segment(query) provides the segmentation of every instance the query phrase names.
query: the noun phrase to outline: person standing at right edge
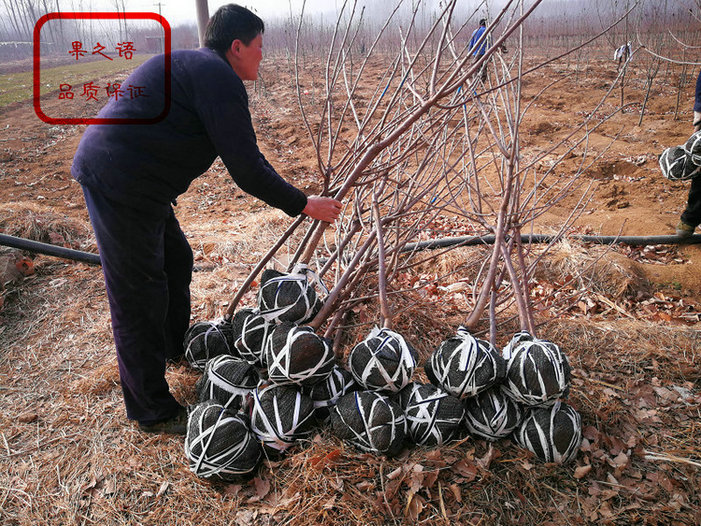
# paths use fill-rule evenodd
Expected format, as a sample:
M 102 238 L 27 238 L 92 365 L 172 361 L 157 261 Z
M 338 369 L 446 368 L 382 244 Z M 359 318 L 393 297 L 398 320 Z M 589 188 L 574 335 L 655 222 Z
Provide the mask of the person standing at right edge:
M 683 238 L 689 237 L 693 234 L 696 228 L 701 222 L 701 177 L 695 177 L 691 179 L 691 184 L 688 196 L 687 205 L 676 228 L 676 235 Z M 700 72 L 696 83 L 693 124 L 693 129 L 696 133 L 701 130 L 701 72 Z

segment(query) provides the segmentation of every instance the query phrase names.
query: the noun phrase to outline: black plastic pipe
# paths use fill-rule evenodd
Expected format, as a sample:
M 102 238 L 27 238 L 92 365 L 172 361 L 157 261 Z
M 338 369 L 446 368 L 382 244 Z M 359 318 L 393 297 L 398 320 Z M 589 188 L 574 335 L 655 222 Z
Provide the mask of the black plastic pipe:
M 94 265 L 101 265 L 100 258 L 98 254 L 75 250 L 55 245 L 35 241 L 0 233 L 0 245 L 11 247 L 35 253 L 39 253 L 56 257 L 78 261 Z
M 99 255 L 17 237 L 0 233 L 0 245 L 6 246 L 28 251 L 82 262 L 93 265 L 101 265 Z M 610 236 L 578 235 L 566 236 L 580 241 L 602 244 L 625 244 L 634 246 L 655 245 L 670 245 L 697 244 L 701 243 L 701 235 L 697 234 L 684 238 L 674 235 L 648 236 Z M 459 246 L 489 245 L 494 243 L 495 238 L 495 235 L 475 236 L 442 238 L 407 244 L 402 252 L 409 252 L 417 250 L 426 250 Z M 522 243 L 550 243 L 556 236 L 534 234 L 521 236 Z
M 701 243 L 701 235 L 694 235 L 684 238 L 674 235 L 648 236 L 606 236 L 584 235 L 571 235 L 566 238 L 601 244 L 624 244 L 636 246 L 667 244 L 665 245 L 694 244 Z M 402 252 L 462 246 L 486 245 L 495 243 L 495 235 L 487 235 L 485 236 L 475 236 L 442 238 L 407 244 Z M 533 234 L 520 236 L 522 243 L 551 243 L 556 236 L 548 235 Z

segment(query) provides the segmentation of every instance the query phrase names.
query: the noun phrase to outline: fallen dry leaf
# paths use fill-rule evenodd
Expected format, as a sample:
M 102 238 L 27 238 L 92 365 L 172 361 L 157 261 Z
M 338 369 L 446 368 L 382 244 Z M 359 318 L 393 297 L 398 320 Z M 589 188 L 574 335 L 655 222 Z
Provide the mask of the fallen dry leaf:
M 156 493 L 156 497 L 159 497 L 163 495 L 168 489 L 170 484 L 168 481 L 164 481 L 160 486 L 158 492 Z
M 591 471 L 592 467 L 591 465 L 586 465 L 582 466 L 579 466 L 575 469 L 574 476 L 575 479 L 581 479 L 585 476 Z
M 102 492 L 103 495 L 112 495 L 116 492 L 117 488 L 116 479 L 112 477 L 108 479 L 107 479 L 104 485 Z
M 38 414 L 35 412 L 29 412 L 21 414 L 17 417 L 17 421 L 21 422 L 22 423 L 29 423 L 33 422 L 38 419 Z
M 487 453 L 482 457 L 477 459 L 476 462 L 479 467 L 485 470 L 489 470 L 491 464 L 493 460 L 499 457 L 500 455 L 499 451 L 495 449 L 490 442 Z
M 228 484 L 225 489 L 223 493 L 228 496 L 235 497 L 239 494 L 242 488 L 242 485 L 238 484 Z
M 458 503 L 462 503 L 461 489 L 460 488 L 457 484 L 451 484 L 448 488 L 451 492 Z
M 614 465 L 616 468 L 621 470 L 627 466 L 629 462 L 629 458 L 625 453 L 621 452 L 612 461 Z
M 417 522 L 421 512 L 424 508 L 425 504 L 425 500 L 419 495 L 410 495 L 405 510 L 405 516 L 413 523 Z
M 401 475 L 403 470 L 402 467 L 399 467 L 394 470 L 388 474 L 387 474 L 386 478 L 389 480 L 393 480 Z
M 477 472 L 477 466 L 473 463 L 469 462 L 466 458 L 456 463 L 451 466 L 451 469 L 458 474 L 465 478 L 465 482 L 471 482 L 476 478 Z
M 265 479 L 256 476 L 253 480 L 255 487 L 255 495 L 254 495 L 248 499 L 248 503 L 253 503 L 261 501 L 262 499 L 266 497 L 270 490 L 270 482 L 266 479 Z
M 357 484 L 356 483 L 356 487 L 359 491 L 364 492 L 373 489 L 375 485 L 370 481 L 362 481 Z

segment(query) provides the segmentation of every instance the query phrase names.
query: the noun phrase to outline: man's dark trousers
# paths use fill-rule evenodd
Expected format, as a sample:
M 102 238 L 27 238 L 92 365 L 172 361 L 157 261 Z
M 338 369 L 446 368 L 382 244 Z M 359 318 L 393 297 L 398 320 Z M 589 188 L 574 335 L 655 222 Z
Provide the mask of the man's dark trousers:
M 695 227 L 701 224 L 701 176 L 692 179 L 688 197 L 687 207 L 681 216 L 681 220 L 686 224 Z
M 180 405 L 171 394 L 165 378 L 166 359 L 179 357 L 183 352 L 183 337 L 190 320 L 190 285 L 192 273 L 193 259 L 192 251 L 175 217 L 171 206 L 155 204 L 150 210 L 136 209 L 108 198 L 102 192 L 83 186 L 83 192 L 98 245 L 109 303 L 115 344 L 117 352 L 121 384 L 128 417 L 147 425 L 170 418 L 178 412 Z

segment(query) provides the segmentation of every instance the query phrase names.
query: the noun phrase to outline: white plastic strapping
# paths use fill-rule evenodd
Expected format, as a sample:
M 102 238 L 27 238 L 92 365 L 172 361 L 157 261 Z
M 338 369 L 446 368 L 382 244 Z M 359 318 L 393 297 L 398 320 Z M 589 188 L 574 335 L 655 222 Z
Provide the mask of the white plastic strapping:
M 346 420 L 341 411 L 336 411 L 339 417 L 347 429 L 351 431 L 353 437 L 347 440 L 351 443 L 362 450 L 370 452 L 385 452 L 385 448 L 380 444 L 376 444 L 375 437 L 378 432 L 383 429 L 389 427 L 390 439 L 390 443 L 394 443 L 400 426 L 404 435 L 406 432 L 406 420 L 403 411 L 396 411 L 384 396 L 379 393 L 366 391 L 361 396 L 361 392 L 352 393 L 355 400 L 355 404 L 364 427 L 360 433 L 353 428 Z M 376 420 L 375 413 L 381 410 L 382 407 L 386 408 L 392 414 L 392 419 L 371 427 L 370 423 Z M 368 407 L 365 406 L 364 399 L 373 398 Z
M 308 369 L 295 372 L 290 371 L 292 363 L 292 348 L 296 341 L 302 337 L 309 334 L 316 336 L 310 327 L 295 327 L 288 331 L 285 344 L 281 349 L 276 351 L 273 347 L 274 345 L 273 338 L 268 338 L 265 354 L 269 377 L 271 381 L 277 384 L 290 383 L 300 385 L 314 378 L 320 380 L 329 375 L 332 365 L 336 357 L 325 339 L 317 337 L 319 343 L 323 348 L 323 352 L 320 357 L 321 359 Z
M 409 383 L 416 366 L 415 360 L 407 343 L 402 335 L 385 328 L 381 329 L 377 326 L 372 329 L 367 337 L 350 352 L 349 359 L 349 367 L 356 381 L 361 385 L 369 389 L 384 389 L 395 392 L 400 390 Z M 357 349 L 364 345 L 370 353 L 370 359 L 363 366 L 359 374 L 353 366 L 357 364 L 353 356 Z M 388 352 L 397 356 L 399 361 L 394 372 L 390 373 L 380 360 L 381 355 Z M 369 385 L 368 380 L 371 374 L 375 371 L 379 373 L 385 385 Z M 372 346 L 370 342 L 376 339 L 381 340 L 377 346 Z
M 207 362 L 210 358 L 209 351 L 209 345 L 211 345 L 212 338 L 219 338 L 223 342 L 228 354 L 233 354 L 225 335 L 221 330 L 217 321 L 212 322 L 199 322 L 208 324 L 206 330 L 195 335 L 187 344 L 184 351 L 185 356 L 189 363 L 195 368 L 199 370 L 203 370 Z M 205 355 L 200 357 L 196 356 L 193 350 L 193 344 L 202 345 L 205 350 Z
M 451 395 L 437 388 L 427 396 L 423 396 L 421 384 L 415 384 L 412 388 L 405 410 L 405 416 L 409 433 L 417 444 L 425 444 L 433 438 L 432 444 L 441 445 L 452 437 L 454 430 L 462 419 L 464 413 L 461 413 L 459 418 L 439 418 L 439 409 L 442 400 Z M 444 437 L 443 428 L 449 429 L 448 433 Z M 438 424 L 446 424 L 441 426 Z
M 441 387 L 451 394 L 460 398 L 474 396 L 488 388 L 499 380 L 498 353 L 489 342 L 475 338 L 466 328 L 460 327 L 457 331 L 456 337 L 462 341 L 451 352 L 442 346 L 432 354 L 430 359 L 433 372 Z M 492 372 L 491 381 L 486 383 L 477 383 L 478 377 L 476 372 L 485 366 L 490 367 Z
M 278 323 L 283 320 L 283 316 L 289 311 L 297 306 L 299 300 L 303 301 L 305 306 L 305 314 L 298 321 L 303 321 L 308 320 L 312 317 L 316 303 L 320 301 L 319 291 L 323 291 L 324 295 L 328 295 L 328 290 L 316 273 L 305 264 L 299 263 L 295 265 L 290 273 L 270 279 L 263 284 L 259 292 L 259 301 L 260 313 L 266 320 Z M 285 305 L 281 305 L 279 301 L 279 294 L 280 286 L 284 283 L 295 283 L 299 289 L 299 299 L 294 303 Z M 273 288 L 276 290 L 272 304 L 268 303 L 264 298 L 263 290 Z M 315 288 L 317 301 L 313 303 L 310 302 L 307 292 L 310 287 Z
M 484 392 L 474 398 L 469 399 L 466 404 L 466 428 L 472 433 L 489 440 L 497 440 L 510 435 L 522 420 L 522 411 L 516 402 L 496 388 Z
M 193 425 L 188 425 L 184 448 L 186 456 L 190 461 L 190 470 L 198 476 L 206 478 L 214 476 L 239 475 L 250 472 L 254 466 L 247 467 L 242 469 L 235 464 L 242 454 L 248 450 L 250 443 L 254 438 L 250 431 L 243 434 L 244 441 L 232 442 L 229 447 L 215 454 L 209 452 L 210 445 L 216 433 L 227 426 L 236 425 L 247 427 L 244 421 L 238 416 L 233 414 L 217 404 L 213 404 L 203 410 L 196 413 L 197 423 L 196 428 L 198 432 L 196 436 L 191 434 Z M 219 415 L 214 425 L 203 430 L 204 421 L 207 412 L 219 410 Z M 194 453 L 195 449 L 199 449 L 199 454 Z
M 223 376 L 219 370 L 219 365 L 235 358 L 227 355 L 221 355 L 210 360 L 205 369 L 207 392 L 210 398 L 215 399 L 214 387 L 218 388 L 229 395 L 227 401 L 218 400 L 224 407 L 230 407 L 235 400 L 240 399 L 242 403 L 250 396 L 255 386 L 247 387 L 236 386 L 227 378 Z
M 272 397 L 273 415 L 268 415 L 261 405 L 260 397 L 266 390 L 276 388 L 273 386 L 269 386 L 262 389 L 256 389 L 253 393 L 253 408 L 251 418 L 253 432 L 265 445 L 282 453 L 291 447 L 299 436 L 298 429 L 313 417 L 313 412 L 306 415 L 301 414 L 302 393 L 296 391 L 294 407 L 291 414 L 284 415 L 284 419 L 291 420 L 289 427 L 285 426 L 277 394 Z
M 548 406 L 564 395 L 569 387 L 566 372 L 569 366 L 566 356 L 553 342 L 535 339 L 531 341 L 522 342 L 512 349 L 510 358 L 507 363 L 507 374 L 504 384 L 504 388 L 508 395 L 517 401 L 529 406 Z M 546 386 L 540 362 L 534 358 L 534 352 L 542 352 L 549 367 L 547 371 L 552 371 L 554 383 L 557 389 L 551 390 Z M 528 375 L 529 370 L 537 373 L 537 385 L 532 385 L 527 379 L 533 375 Z
M 582 442 L 581 417 L 575 409 L 568 405 L 558 402 L 550 408 L 537 408 L 529 411 L 515 435 L 516 441 L 520 446 L 526 448 L 540 456 L 539 451 L 544 455 L 540 458 L 546 462 L 566 463 L 575 457 Z M 566 433 L 569 440 L 565 451 L 560 451 L 554 446 L 558 440 L 557 433 Z M 565 426 L 556 426 L 555 417 L 564 418 Z M 543 412 L 548 412 L 546 420 Z

